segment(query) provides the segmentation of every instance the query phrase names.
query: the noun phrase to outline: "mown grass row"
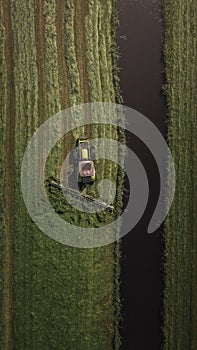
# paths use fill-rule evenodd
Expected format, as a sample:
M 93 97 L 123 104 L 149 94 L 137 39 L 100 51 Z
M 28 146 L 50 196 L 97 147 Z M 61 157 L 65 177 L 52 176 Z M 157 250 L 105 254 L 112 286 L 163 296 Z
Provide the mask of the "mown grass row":
M 0 172 L 1 180 L 3 177 L 4 151 L 4 142 L 5 120 L 4 118 L 6 111 L 5 107 L 6 103 L 6 83 L 5 60 L 5 32 L 3 27 L 1 25 L 0 30 L 0 63 L 1 61 L 0 70 L 1 84 L 0 111 L 0 131 L 1 135 L 0 142 Z M 1 181 L 0 186 L 0 300 L 3 301 L 4 292 L 3 288 L 4 282 L 4 275 L 3 271 L 4 265 L 4 256 L 5 240 L 4 217 L 4 205 L 3 196 L 4 194 L 3 181 Z M 3 304 L 1 301 L 0 310 L 0 347 L 3 348 L 3 325 L 4 321 L 3 312 Z M 2 16 L 2 11 L 1 9 L 0 16 L 0 22 L 2 23 L 3 19 Z M 0 2 L 0 8 L 2 9 L 2 0 Z
M 196 198 L 197 178 L 197 125 L 196 118 L 197 96 L 196 66 L 197 50 L 197 3 L 188 1 L 179 0 L 173 1 L 163 0 L 163 6 L 165 25 L 165 40 L 164 45 L 166 72 L 166 84 L 165 88 L 167 99 L 169 120 L 168 133 L 168 139 L 175 163 L 177 180 L 175 198 L 165 226 L 165 265 L 164 270 L 165 274 L 163 334 L 164 338 L 163 350 L 197 349 L 197 316 L 196 312 L 197 304 L 197 274 L 196 270 L 197 252 L 197 227 L 196 222 L 197 202 Z
M 79 104 L 83 101 L 82 100 L 80 88 L 80 80 L 78 66 L 76 57 L 75 38 L 75 30 L 74 26 L 75 12 L 75 8 L 74 1 L 70 0 L 66 1 L 65 2 L 65 15 L 64 28 L 65 50 L 65 55 L 67 74 L 69 90 L 69 96 L 70 104 L 71 106 Z
M 61 102 L 59 84 L 59 76 L 58 57 L 56 25 L 55 21 L 56 15 L 56 1 L 54 0 L 49 3 L 45 2 L 43 7 L 44 25 L 44 51 L 45 55 L 44 68 L 44 85 L 46 98 L 45 103 L 45 118 L 47 119 L 51 117 L 56 113 L 61 110 Z M 61 158 L 60 156 L 61 152 L 61 144 L 58 144 L 55 148 L 54 152 L 53 161 L 48 163 L 48 167 L 46 170 L 46 177 L 48 172 L 53 175 L 57 175 Z M 49 134 L 48 138 L 50 139 L 50 129 Z

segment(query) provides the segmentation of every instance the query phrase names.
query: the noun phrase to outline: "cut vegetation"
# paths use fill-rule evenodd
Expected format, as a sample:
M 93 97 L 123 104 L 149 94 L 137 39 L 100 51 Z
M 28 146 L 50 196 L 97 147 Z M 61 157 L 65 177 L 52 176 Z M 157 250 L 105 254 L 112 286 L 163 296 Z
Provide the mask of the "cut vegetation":
M 0 293 L 1 298 L 0 327 L 1 331 L 0 348 L 4 350 L 60 349 L 95 350 L 119 349 L 120 343 L 118 328 L 120 313 L 119 278 L 119 259 L 120 253 L 119 242 L 108 246 L 86 250 L 63 246 L 45 235 L 35 226 L 28 213 L 23 200 L 20 183 L 20 174 L 23 155 L 28 142 L 36 129 L 46 120 L 56 113 L 67 107 L 84 102 L 100 101 L 113 102 L 120 102 L 118 79 L 116 36 L 117 17 L 116 10 L 116 1 L 85 0 L 57 0 L 45 1 L 35 0 L 15 2 L 9 0 L 1 1 L 0 53 L 1 57 L 0 73 L 2 80 L 0 107 L 1 122 L 0 159 L 1 173 L 3 180 L 0 185 L 1 229 L 0 245 L 2 250 L 0 261 L 1 267 L 0 278 L 1 282 Z M 65 136 L 55 147 L 47 164 L 46 176 L 59 176 L 59 170 L 65 155 L 75 146 L 76 135 L 84 134 L 89 137 L 108 137 L 124 142 L 124 132 L 113 127 L 101 125 L 93 126 L 89 125 Z M 66 213 L 62 210 L 62 217 L 77 225 L 98 227 L 111 221 L 110 212 L 100 215 L 82 213 L 67 206 Z M 98 181 L 106 175 L 105 168 L 109 168 L 108 177 L 118 183 L 116 208 L 119 213 L 122 205 L 123 171 L 118 172 L 117 165 L 113 162 L 106 166 L 106 160 L 98 160 Z M 61 206 L 65 207 L 59 193 L 48 193 L 57 212 Z M 96 183 L 91 191 L 96 195 Z M 39 152 L 43 151 L 41 144 Z

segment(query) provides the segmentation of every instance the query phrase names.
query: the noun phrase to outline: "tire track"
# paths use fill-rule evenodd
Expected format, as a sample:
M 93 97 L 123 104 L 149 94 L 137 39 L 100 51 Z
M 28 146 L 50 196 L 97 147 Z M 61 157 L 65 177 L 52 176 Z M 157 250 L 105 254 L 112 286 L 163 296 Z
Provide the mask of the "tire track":
M 10 1 L 3 1 L 3 9 L 5 33 L 5 55 L 7 82 L 6 110 L 5 123 L 5 140 L 4 147 L 5 147 L 4 172 L 3 180 L 4 186 L 4 205 L 5 213 L 4 217 L 5 223 L 5 240 L 4 263 L 4 283 L 3 306 L 4 329 L 4 333 L 3 337 L 4 341 L 2 349 L 7 350 L 12 348 L 12 288 L 13 280 L 12 276 L 13 270 L 13 249 L 14 227 L 14 204 L 15 194 L 14 187 L 15 165 L 14 155 L 15 151 L 15 86 L 13 69 L 14 65 L 12 43 L 12 31 L 11 20 Z
M 57 34 L 57 47 L 58 53 L 59 75 L 59 80 L 61 107 L 64 109 L 69 107 L 69 94 L 67 80 L 66 64 L 65 59 L 65 53 L 64 32 L 64 19 L 65 7 L 64 0 L 57 0 L 56 3 L 56 19 L 55 19 Z
M 35 0 L 35 24 L 36 42 L 37 58 L 38 80 L 38 88 L 39 92 L 38 97 L 38 105 L 39 121 L 40 123 L 44 122 L 45 118 L 45 101 L 46 99 L 44 91 L 44 26 L 43 5 L 43 1 L 41 0 Z
M 45 102 L 46 100 L 44 82 L 44 55 L 45 57 L 44 50 L 44 27 L 45 23 L 43 13 L 43 1 L 41 0 L 35 0 L 34 6 L 35 8 L 35 32 L 36 40 L 35 42 L 37 54 L 37 58 L 38 80 L 38 122 L 40 125 L 44 122 L 46 117 L 45 108 Z M 44 165 L 44 161 L 42 155 L 41 157 L 41 163 L 40 165 L 43 170 Z M 43 144 L 43 140 L 41 140 L 40 151 L 41 149 L 41 156 L 42 154 Z
M 87 9 L 87 5 L 85 0 L 78 0 L 80 1 L 75 1 L 75 19 L 74 23 L 75 27 L 75 37 L 76 55 L 80 77 L 81 92 L 84 104 L 85 103 L 89 101 L 88 80 L 87 70 L 86 53 L 86 41 L 85 24 L 85 20 Z
M 89 90 L 88 77 L 87 66 L 86 49 L 87 51 L 86 42 L 87 44 L 86 35 L 86 29 L 85 22 L 87 11 L 87 2 L 84 0 L 80 0 L 75 2 L 75 17 L 74 21 L 75 29 L 75 44 L 76 56 L 78 67 L 80 78 L 80 85 L 82 97 L 84 103 L 90 102 Z M 85 133 L 90 139 L 92 136 L 92 125 L 86 125 L 85 128 Z M 87 119 L 91 124 L 91 117 L 87 115 Z

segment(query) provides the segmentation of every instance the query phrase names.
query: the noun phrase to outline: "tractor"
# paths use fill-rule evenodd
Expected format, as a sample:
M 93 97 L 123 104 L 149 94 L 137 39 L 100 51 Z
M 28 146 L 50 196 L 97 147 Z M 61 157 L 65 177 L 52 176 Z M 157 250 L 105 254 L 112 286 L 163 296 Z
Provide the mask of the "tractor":
M 90 184 L 94 182 L 95 180 L 95 169 L 94 162 L 95 154 L 95 150 L 93 146 L 90 146 L 90 141 L 86 138 L 79 138 L 76 143 L 76 146 L 78 146 L 78 149 L 76 149 L 75 154 L 75 163 L 78 164 L 78 169 L 79 173 L 78 178 L 78 182 L 82 184 Z
M 82 137 L 77 140 L 76 145 L 79 148 L 75 148 L 74 153 L 74 162 L 77 168 L 79 186 L 81 190 L 86 188 L 96 180 L 95 173 L 95 168 L 94 164 L 95 158 L 95 151 L 94 147 L 90 145 L 88 138 Z M 57 188 L 64 193 L 68 192 L 80 201 L 83 197 L 87 202 L 95 203 L 95 205 L 107 210 L 111 211 L 115 210 L 113 206 L 98 199 L 89 196 L 83 193 L 79 193 L 74 189 L 65 186 L 60 183 L 60 181 L 52 177 L 49 177 L 46 182 L 49 186 L 49 189 L 53 188 Z

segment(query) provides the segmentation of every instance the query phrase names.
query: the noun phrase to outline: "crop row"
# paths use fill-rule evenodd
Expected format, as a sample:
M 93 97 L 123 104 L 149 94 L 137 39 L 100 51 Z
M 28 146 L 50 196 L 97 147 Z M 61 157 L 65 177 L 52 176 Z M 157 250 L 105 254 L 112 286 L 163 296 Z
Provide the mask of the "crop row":
M 32 279 L 32 253 L 33 237 L 34 233 L 32 224 L 24 204 L 20 183 L 20 173 L 23 155 L 26 146 L 39 122 L 38 109 L 38 83 L 37 58 L 35 44 L 34 3 L 32 0 L 27 4 L 22 0 L 19 5 L 14 2 L 10 3 L 11 9 L 11 21 L 13 37 L 12 36 L 13 46 L 15 97 L 15 179 L 15 200 L 14 221 L 13 282 L 13 302 L 12 315 L 13 329 L 12 340 L 16 349 L 25 348 L 30 348 L 31 344 L 32 327 L 32 323 L 30 311 L 32 299 L 31 281 Z M 32 163 L 29 163 L 30 168 Z
M 6 100 L 6 83 L 5 60 L 5 50 L 4 46 L 5 40 L 5 33 L 1 25 L 0 30 L 0 63 L 1 61 L 0 70 L 0 75 L 2 84 L 0 102 L 0 131 L 1 135 L 0 142 L 0 171 L 1 179 L 3 179 L 3 175 L 4 155 L 4 137 L 3 137 L 5 129 L 5 121 L 4 117 L 6 112 L 5 108 Z M 4 284 L 4 274 L 3 272 L 4 262 L 5 235 L 4 218 L 4 203 L 3 196 L 4 192 L 3 185 L 3 181 L 1 181 L 0 186 L 0 252 L 1 250 L 0 259 L 0 300 L 3 300 L 4 290 L 3 286 Z M 1 304 L 0 309 L 0 346 L 2 349 L 3 341 L 3 325 L 4 321 L 3 312 L 3 304 Z M 1 10 L 0 20 L 2 24 L 2 12 Z M 2 8 L 2 1 L 0 1 L 0 8 Z
M 163 4 L 165 23 L 165 41 L 164 46 L 165 54 L 166 76 L 166 84 L 165 88 L 167 99 L 169 120 L 168 133 L 168 139 L 175 163 L 176 171 L 176 191 L 173 204 L 165 226 L 165 264 L 164 269 L 165 275 L 164 304 L 164 321 L 163 325 L 164 343 L 163 349 L 196 349 L 197 345 L 196 329 L 197 323 L 197 319 L 195 311 L 197 305 L 196 290 L 197 285 L 196 262 L 197 255 L 196 222 L 195 218 L 197 209 L 196 192 L 196 181 L 197 159 L 196 155 L 197 145 L 197 138 L 196 109 L 197 104 L 196 65 L 197 49 L 196 45 L 197 25 L 197 7 L 196 3 L 187 1 L 175 1 L 173 2 L 165 0 Z

